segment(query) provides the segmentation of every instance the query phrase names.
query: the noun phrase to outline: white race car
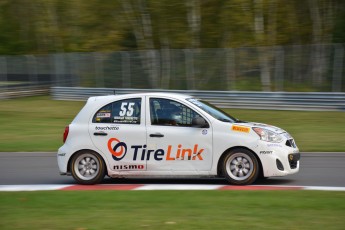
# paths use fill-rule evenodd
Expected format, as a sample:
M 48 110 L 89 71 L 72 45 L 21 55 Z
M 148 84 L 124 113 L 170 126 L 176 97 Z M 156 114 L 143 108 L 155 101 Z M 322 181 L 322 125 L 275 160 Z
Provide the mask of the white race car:
M 64 145 L 59 148 L 57 155 L 58 164 L 61 175 L 72 175 L 79 184 L 91 184 L 100 183 L 106 174 L 112 178 L 127 177 L 189 177 L 194 176 L 225 177 L 231 184 L 242 185 L 251 184 L 259 177 L 283 176 L 299 172 L 299 164 L 300 154 L 293 138 L 285 131 L 274 126 L 237 120 L 216 107 L 202 100 L 186 95 L 163 93 L 148 93 L 144 94 L 113 95 L 93 97 L 89 98 L 86 104 L 69 126 L 65 127 L 64 138 Z

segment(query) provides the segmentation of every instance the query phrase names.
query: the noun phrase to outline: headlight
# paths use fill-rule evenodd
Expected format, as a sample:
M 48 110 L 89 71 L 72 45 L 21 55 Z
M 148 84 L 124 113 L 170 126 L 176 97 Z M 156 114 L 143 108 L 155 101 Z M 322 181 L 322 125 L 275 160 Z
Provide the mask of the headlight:
M 260 139 L 264 141 L 277 143 L 282 141 L 282 137 L 278 134 L 269 130 L 263 128 L 255 127 L 252 129 L 259 135 Z

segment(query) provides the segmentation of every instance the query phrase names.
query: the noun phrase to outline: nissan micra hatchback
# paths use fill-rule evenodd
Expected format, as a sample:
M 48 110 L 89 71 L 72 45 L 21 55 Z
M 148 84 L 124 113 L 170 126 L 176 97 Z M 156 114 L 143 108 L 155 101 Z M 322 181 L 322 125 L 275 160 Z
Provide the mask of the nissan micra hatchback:
M 276 127 L 259 123 L 240 121 L 205 101 L 186 95 L 162 93 L 149 93 L 145 94 L 116 95 L 91 97 L 69 126 L 65 127 L 64 138 L 64 145 L 58 149 L 57 158 L 60 174 L 65 175 L 72 175 L 79 184 L 91 184 L 100 183 L 106 175 L 113 178 L 126 177 L 167 177 L 196 176 L 225 177 L 231 184 L 242 185 L 251 184 L 259 177 L 285 176 L 299 171 L 299 164 L 300 154 L 293 138 L 285 131 Z

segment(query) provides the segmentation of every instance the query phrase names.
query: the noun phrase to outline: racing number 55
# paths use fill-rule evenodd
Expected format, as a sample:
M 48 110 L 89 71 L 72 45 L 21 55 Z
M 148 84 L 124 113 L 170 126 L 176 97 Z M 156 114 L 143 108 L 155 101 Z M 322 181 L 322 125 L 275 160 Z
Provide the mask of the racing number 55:
M 132 102 L 131 103 L 123 102 L 121 105 L 121 111 L 119 113 L 120 116 L 125 116 L 125 115 L 129 117 L 131 117 L 133 115 L 134 111 L 133 106 L 136 104 Z

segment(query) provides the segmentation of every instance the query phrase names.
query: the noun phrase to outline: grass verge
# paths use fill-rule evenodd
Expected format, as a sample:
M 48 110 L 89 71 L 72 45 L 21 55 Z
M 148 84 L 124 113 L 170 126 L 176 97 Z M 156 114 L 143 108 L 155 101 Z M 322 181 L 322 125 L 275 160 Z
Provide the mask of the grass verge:
M 2 130 L 0 137 L 0 151 L 56 151 L 62 144 L 62 136 L 65 126 L 70 123 L 86 102 L 62 101 L 53 101 L 47 96 L 41 97 L 30 97 L 17 99 L 5 100 L 0 101 L 0 122 Z M 344 139 L 345 133 L 345 112 L 313 112 L 291 111 L 251 110 L 226 109 L 230 114 L 242 120 L 253 121 L 274 125 L 282 128 L 288 131 L 295 139 L 301 151 L 345 151 L 345 143 Z
M 65 128 L 73 119 L 86 102 L 62 101 L 53 101 L 47 96 L 42 97 L 30 97 L 0 101 L 0 124 L 2 124 L 2 132 L 0 135 L 0 151 L 57 151 L 58 147 L 62 145 L 62 136 Z
M 345 225 L 344 213 L 345 207 L 345 192 L 305 191 L 82 191 L 50 191 L 48 192 L 6 192 L 0 193 L 0 229 L 127 229 L 223 229 L 227 228 L 246 229 L 256 228 L 261 229 L 343 229 Z

